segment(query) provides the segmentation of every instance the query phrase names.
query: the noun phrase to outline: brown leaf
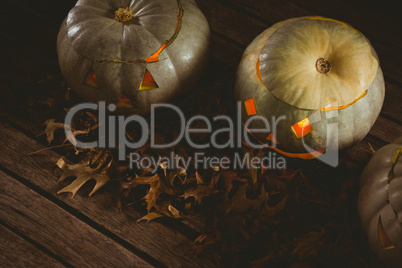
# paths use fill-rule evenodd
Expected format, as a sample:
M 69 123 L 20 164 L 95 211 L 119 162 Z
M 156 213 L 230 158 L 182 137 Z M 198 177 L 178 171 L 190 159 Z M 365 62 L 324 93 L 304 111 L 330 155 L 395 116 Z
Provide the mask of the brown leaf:
M 246 183 L 247 181 L 247 179 L 243 179 L 237 176 L 237 172 L 233 170 L 225 170 L 220 172 L 222 175 L 225 182 L 225 186 L 226 192 L 230 192 L 233 186 L 233 181 L 236 181 Z
M 368 142 L 369 148 L 372 154 L 374 154 L 376 151 L 372 146 L 370 142 L 369 144 Z
M 64 129 L 65 126 L 64 123 L 57 123 L 56 124 L 55 119 L 49 119 L 44 123 L 46 126 L 46 128 L 44 132 L 38 135 L 39 136 L 46 134 L 48 143 L 49 145 L 54 139 L 54 132 L 58 129 Z
M 262 187 L 262 190 L 260 195 L 258 199 L 251 200 L 246 197 L 247 185 L 248 184 L 244 184 L 242 185 L 241 185 L 232 199 L 228 199 L 228 198 L 223 202 L 220 209 L 225 214 L 230 213 L 228 212 L 233 211 L 235 213 L 241 213 L 245 212 L 250 209 L 258 209 L 264 204 L 268 201 L 268 193 L 266 193 L 264 187 Z
M 198 171 L 195 172 L 197 184 L 200 185 L 204 184 L 204 180 L 203 179 L 199 173 Z
M 171 201 L 165 201 L 158 204 L 157 203 L 154 207 L 156 211 L 164 216 L 177 219 L 182 218 L 182 216 L 179 210 L 174 207 L 171 203 Z
M 68 192 L 72 193 L 72 198 L 80 188 L 88 181 L 92 179 L 96 180 L 96 184 L 93 189 L 90 193 L 89 196 L 93 194 L 110 180 L 109 175 L 108 177 L 107 172 L 110 167 L 112 160 L 106 163 L 108 156 L 107 154 L 102 153 L 103 156 L 102 159 L 98 160 L 97 166 L 93 168 L 91 166 L 92 162 L 90 161 L 94 154 L 88 154 L 88 157 L 81 162 L 77 164 L 71 165 L 66 163 L 63 158 L 60 158 L 56 164 L 63 172 L 62 176 L 59 178 L 58 182 L 62 181 L 68 177 L 76 177 L 76 179 L 69 185 L 56 193 L 61 194 L 59 193 Z
M 292 243 L 296 248 L 291 252 L 292 257 L 298 256 L 302 260 L 311 257 L 317 257 L 322 249 L 326 248 L 328 244 L 328 237 L 326 229 L 322 228 L 320 232 L 312 231 L 304 234 L 300 237 L 293 240 Z
M 147 177 L 148 176 L 138 176 L 131 180 L 127 182 L 121 182 L 120 187 L 121 190 L 128 189 L 132 189 L 139 185 L 147 184 L 151 186 L 147 194 L 144 198 L 147 204 L 147 210 L 150 211 L 155 205 L 158 198 L 160 194 L 165 193 L 171 195 L 175 195 L 177 191 L 173 189 L 166 185 L 166 182 L 160 178 L 159 174 L 155 174 L 155 175 Z
M 38 103 L 46 105 L 51 108 L 53 108 L 54 107 L 56 103 L 56 99 L 51 97 L 48 97 L 44 100 L 38 100 Z
M 140 219 L 136 221 L 139 222 L 145 220 L 147 221 L 147 223 L 157 218 L 163 217 L 163 215 L 158 212 L 151 212 L 149 213 Z
M 287 200 L 289 196 L 289 194 L 286 195 L 286 196 L 281 199 L 281 201 L 274 206 L 271 207 L 266 204 L 265 204 L 264 208 L 261 212 L 260 215 L 262 220 L 266 222 L 267 221 L 271 221 L 279 212 L 283 211 L 286 207 Z
M 211 183 L 208 185 L 198 185 L 197 188 L 193 189 L 189 189 L 185 191 L 183 195 L 179 196 L 180 197 L 184 197 L 184 199 L 186 199 L 190 197 L 194 197 L 196 202 L 196 203 L 201 204 L 202 200 L 206 197 L 208 197 L 215 194 L 219 192 L 219 190 L 216 190 L 215 187 L 214 180 L 211 180 Z M 196 180 L 200 182 L 204 180 L 198 179 Z M 198 178 L 202 178 L 199 175 Z M 198 173 L 197 171 L 196 174 Z
M 200 254 L 202 252 L 207 248 L 222 241 L 223 237 L 221 232 L 214 228 L 213 232 L 208 234 L 203 234 L 196 238 L 194 242 L 194 246 L 192 250 L 192 253 L 196 256 Z

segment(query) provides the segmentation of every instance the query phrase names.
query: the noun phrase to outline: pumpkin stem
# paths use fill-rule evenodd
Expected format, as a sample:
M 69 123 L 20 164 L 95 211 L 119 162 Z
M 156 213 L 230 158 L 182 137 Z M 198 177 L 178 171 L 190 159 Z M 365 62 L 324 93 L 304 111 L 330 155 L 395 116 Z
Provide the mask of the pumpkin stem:
M 126 8 L 120 8 L 116 11 L 115 12 L 115 20 L 119 21 L 120 22 L 126 22 L 130 21 L 133 17 L 132 10 L 128 7 Z
M 322 74 L 326 74 L 330 72 L 331 70 L 331 64 L 323 58 L 319 58 L 316 63 L 316 68 L 318 72 Z

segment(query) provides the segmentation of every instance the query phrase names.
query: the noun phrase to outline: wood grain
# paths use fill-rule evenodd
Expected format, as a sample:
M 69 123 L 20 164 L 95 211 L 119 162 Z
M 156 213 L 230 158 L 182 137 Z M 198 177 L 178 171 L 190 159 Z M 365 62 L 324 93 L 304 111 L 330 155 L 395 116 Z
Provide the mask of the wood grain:
M 215 265 L 207 255 L 202 258 L 195 258 L 189 254 L 193 244 L 191 240 L 183 235 L 156 222 L 146 223 L 136 223 L 144 214 L 133 209 L 127 209 L 120 213 L 117 208 L 111 205 L 114 199 L 111 192 L 101 190 L 89 199 L 81 190 L 72 200 L 69 194 L 56 195 L 56 192 L 64 187 L 68 182 L 61 184 L 56 183 L 57 178 L 52 173 L 55 163 L 61 156 L 51 151 L 47 151 L 27 157 L 28 153 L 39 150 L 45 147 L 6 124 L 0 130 L 0 146 L 1 150 L 0 165 L 16 175 L 21 177 L 44 193 L 49 198 L 60 205 L 66 204 L 66 209 L 80 217 L 94 222 L 103 231 L 107 231 L 116 235 L 118 239 L 151 256 L 170 267 L 189 265 L 193 267 L 202 267 Z
M 328 0 L 324 2 L 319 0 L 296 0 L 292 1 L 297 5 L 299 4 L 315 13 L 320 13 L 329 17 L 333 17 L 348 22 L 358 28 L 363 32 L 367 33 L 374 38 L 382 40 L 392 45 L 402 48 L 402 39 L 399 33 L 402 33 L 402 27 L 399 16 L 399 24 L 395 22 L 395 17 L 401 15 L 393 14 L 390 11 L 400 10 L 401 6 L 396 6 L 386 1 L 370 7 L 368 1 L 364 1 Z
M 77 266 L 91 267 L 95 266 L 102 267 L 119 267 L 123 266 L 150 267 L 150 265 L 136 255 L 115 242 L 111 239 L 100 233 L 45 198 L 33 191 L 28 187 L 0 171 L 0 216 L 0 220 L 13 228 L 18 230 L 53 253 L 72 265 Z
M 0 224 L 0 262 L 2 267 L 30 267 L 28 266 L 37 267 L 55 267 L 53 268 L 66 267 L 56 260 L 34 246 L 19 236 L 9 230 Z

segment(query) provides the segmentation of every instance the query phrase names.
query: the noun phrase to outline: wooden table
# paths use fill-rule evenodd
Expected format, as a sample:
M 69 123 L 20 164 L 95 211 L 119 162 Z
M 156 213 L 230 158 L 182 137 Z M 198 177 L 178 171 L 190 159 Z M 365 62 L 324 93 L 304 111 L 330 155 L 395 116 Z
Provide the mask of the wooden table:
M 49 75 L 59 76 L 56 49 L 56 38 L 60 24 L 74 4 L 74 0 L 11 1 L 1 1 L 1 28 L 0 115 L 0 267 L 25 266 L 42 266 L 49 267 L 78 266 L 136 267 L 145 266 L 193 267 L 210 267 L 218 265 L 209 254 L 196 258 L 188 254 L 204 223 L 196 222 L 156 221 L 148 224 L 135 222 L 145 214 L 133 207 L 120 212 L 113 205 L 112 191 L 106 187 L 91 198 L 78 194 L 72 200 L 68 194 L 56 195 L 61 188 L 53 174 L 54 164 L 61 156 L 55 151 L 49 150 L 28 157 L 27 154 L 47 147 L 45 138 L 36 136 L 44 131 L 43 123 L 49 116 L 49 109 L 31 111 L 20 103 L 36 88 L 31 85 Z M 386 82 L 386 93 L 385 102 L 379 118 L 365 139 L 347 152 L 351 160 L 364 165 L 372 155 L 369 144 L 376 150 L 402 135 L 402 26 L 399 15 L 400 9 L 373 5 L 360 1 L 335 0 L 196 0 L 208 20 L 211 28 L 212 54 L 211 67 L 216 77 L 233 79 L 236 67 L 245 48 L 262 31 L 276 22 L 292 17 L 310 15 L 320 15 L 348 22 L 367 36 L 378 53 Z

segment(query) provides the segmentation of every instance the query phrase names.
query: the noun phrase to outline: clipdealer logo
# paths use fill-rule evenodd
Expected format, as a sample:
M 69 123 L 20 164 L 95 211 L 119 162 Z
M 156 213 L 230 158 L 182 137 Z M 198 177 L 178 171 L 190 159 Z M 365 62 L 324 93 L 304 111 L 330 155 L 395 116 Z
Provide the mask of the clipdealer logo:
M 264 116 L 256 115 L 251 117 L 242 125 L 241 119 L 242 105 L 238 102 L 235 120 L 226 115 L 219 115 L 210 119 L 202 115 L 196 115 L 187 119 L 179 108 L 171 104 L 152 104 L 149 124 L 145 118 L 139 115 L 132 115 L 128 116 L 109 114 L 115 112 L 117 107 L 113 104 L 106 105 L 103 101 L 98 104 L 92 103 L 82 103 L 75 106 L 67 113 L 65 120 L 65 127 L 66 137 L 78 148 L 101 148 L 118 149 L 118 161 L 125 161 L 129 156 L 130 166 L 147 166 L 149 162 L 157 166 L 162 163 L 167 163 L 170 168 L 177 162 L 178 156 L 162 159 L 143 159 L 138 153 L 129 153 L 130 149 L 134 150 L 140 148 L 149 143 L 152 149 L 162 149 L 171 148 L 184 140 L 193 148 L 200 150 L 210 148 L 220 149 L 229 148 L 242 148 L 243 139 L 251 148 L 256 149 L 267 148 L 262 144 L 253 142 L 248 135 L 248 126 L 255 120 L 262 120 L 265 128 L 252 131 L 263 131 L 267 133 L 272 132 L 276 137 L 277 126 L 286 116 L 272 117 L 270 123 Z M 236 154 L 233 160 L 226 157 L 219 158 L 208 158 L 197 153 L 189 159 L 180 158 L 180 163 L 186 167 L 191 162 L 197 166 L 208 167 L 217 166 L 224 169 L 231 168 L 250 168 L 251 165 L 282 169 L 286 169 L 286 162 L 284 157 L 276 153 L 268 153 L 265 158 L 259 159 L 245 154 L 242 159 Z M 97 141 L 83 142 L 77 139 L 72 139 L 73 135 L 71 127 L 74 116 L 82 110 L 97 110 L 99 123 Z M 169 109 L 179 116 L 180 132 L 176 139 L 162 144 L 157 144 L 155 140 L 155 133 L 156 111 L 161 108 Z M 322 155 L 318 159 L 332 166 L 336 166 L 338 162 L 337 141 L 337 123 L 328 124 L 328 133 L 333 136 L 327 138 L 329 151 Z M 135 141 L 129 140 L 126 134 L 126 128 L 129 123 L 137 123 L 140 127 L 139 139 Z M 210 134 L 209 142 L 200 144 L 193 141 L 190 134 Z M 225 123 L 227 127 L 215 130 L 212 129 L 212 124 L 219 121 Z M 217 136 L 226 132 L 228 139 L 219 144 Z M 197 120 L 203 122 L 205 128 L 191 128 Z M 321 120 L 320 113 L 316 111 L 312 123 Z M 302 142 L 307 151 L 313 153 L 314 149 L 310 148 L 302 138 Z M 330 116 L 335 117 L 334 112 Z

